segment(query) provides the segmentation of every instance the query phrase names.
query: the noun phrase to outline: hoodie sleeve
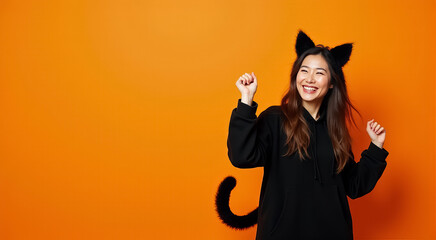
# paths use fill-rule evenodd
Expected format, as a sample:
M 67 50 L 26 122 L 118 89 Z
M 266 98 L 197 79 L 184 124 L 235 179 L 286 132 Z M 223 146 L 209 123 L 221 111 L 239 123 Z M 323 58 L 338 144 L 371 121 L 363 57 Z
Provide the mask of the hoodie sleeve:
M 363 196 L 371 191 L 375 186 L 377 182 L 382 175 L 387 164 L 385 160 L 389 153 L 383 148 L 380 148 L 371 142 L 368 149 L 367 149 L 362 152 L 360 162 L 357 163 L 355 162 L 353 153 L 351 152 L 352 157 L 347 163 L 343 171 L 343 180 L 346 193 L 351 199 L 355 199 L 359 197 Z
M 227 142 L 228 152 L 228 156 L 233 166 L 240 168 L 251 168 L 264 166 L 266 159 L 270 156 L 271 148 L 271 137 L 270 130 L 267 124 L 266 117 L 266 111 L 261 113 L 258 118 L 255 115 L 258 105 L 254 100 L 251 106 L 241 102 L 239 98 L 237 107 L 232 112 L 230 120 Z

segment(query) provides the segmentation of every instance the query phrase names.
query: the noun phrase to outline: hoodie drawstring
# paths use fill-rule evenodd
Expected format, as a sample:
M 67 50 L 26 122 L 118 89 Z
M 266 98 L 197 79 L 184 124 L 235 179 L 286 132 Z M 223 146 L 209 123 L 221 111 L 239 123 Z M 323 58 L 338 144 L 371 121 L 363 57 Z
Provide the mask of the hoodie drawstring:
M 313 158 L 313 162 L 314 180 L 319 182 L 321 184 L 322 182 L 317 154 L 317 124 L 319 123 L 325 125 L 319 127 L 323 127 L 328 130 L 327 121 L 325 118 L 325 110 L 322 112 L 320 117 L 318 121 L 314 120 L 314 119 L 306 109 L 303 109 L 304 112 L 306 120 L 310 125 L 312 135 L 311 137 L 313 142 L 310 147 L 311 155 Z M 336 174 L 335 168 L 336 164 L 336 158 L 333 152 L 333 157 L 331 165 L 331 176 L 335 176 Z
M 314 179 L 319 181 L 319 183 L 322 183 L 321 176 L 320 177 L 320 172 L 318 164 L 317 153 L 316 148 L 317 150 L 316 145 L 317 140 L 316 137 L 316 124 L 312 122 L 311 125 L 312 123 L 314 131 L 313 134 L 314 144 L 313 144 L 311 149 L 314 163 Z

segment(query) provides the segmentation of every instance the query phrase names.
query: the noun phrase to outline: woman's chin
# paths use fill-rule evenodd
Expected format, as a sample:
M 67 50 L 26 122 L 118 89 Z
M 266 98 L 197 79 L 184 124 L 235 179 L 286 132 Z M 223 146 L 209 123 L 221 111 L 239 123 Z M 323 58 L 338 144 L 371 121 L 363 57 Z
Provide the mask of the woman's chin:
M 316 104 L 322 102 L 322 98 L 324 97 L 310 97 L 304 96 L 306 97 L 302 97 L 302 101 L 307 104 Z
M 302 97 L 302 100 L 305 102 L 309 102 L 307 103 L 313 102 L 317 102 L 317 98 L 315 97 Z

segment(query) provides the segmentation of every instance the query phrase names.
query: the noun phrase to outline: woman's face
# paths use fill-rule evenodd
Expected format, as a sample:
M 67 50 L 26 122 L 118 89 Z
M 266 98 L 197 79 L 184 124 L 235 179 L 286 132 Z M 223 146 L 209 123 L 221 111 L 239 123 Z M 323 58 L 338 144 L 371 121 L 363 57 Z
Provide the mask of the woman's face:
M 299 70 L 297 74 L 296 79 L 297 89 L 301 97 L 303 102 L 303 106 L 311 105 L 315 105 L 321 104 L 322 100 L 328 91 L 328 89 L 332 87 L 330 83 L 330 77 L 331 75 L 328 66 L 328 64 L 321 54 L 315 55 L 309 55 L 305 57 Z

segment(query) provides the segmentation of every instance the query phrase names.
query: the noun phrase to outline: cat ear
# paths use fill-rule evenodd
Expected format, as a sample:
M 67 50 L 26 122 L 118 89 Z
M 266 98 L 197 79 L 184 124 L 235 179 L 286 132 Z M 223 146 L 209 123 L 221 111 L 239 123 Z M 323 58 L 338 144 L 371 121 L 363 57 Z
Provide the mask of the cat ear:
M 300 57 L 302 53 L 303 53 L 307 50 L 315 46 L 314 42 L 301 30 L 300 29 L 297 38 L 295 47 L 296 49 L 297 57 Z
M 352 44 L 354 43 L 347 43 L 335 47 L 330 50 L 331 53 L 334 58 L 339 66 L 339 67 L 343 67 L 349 60 L 352 50 Z

